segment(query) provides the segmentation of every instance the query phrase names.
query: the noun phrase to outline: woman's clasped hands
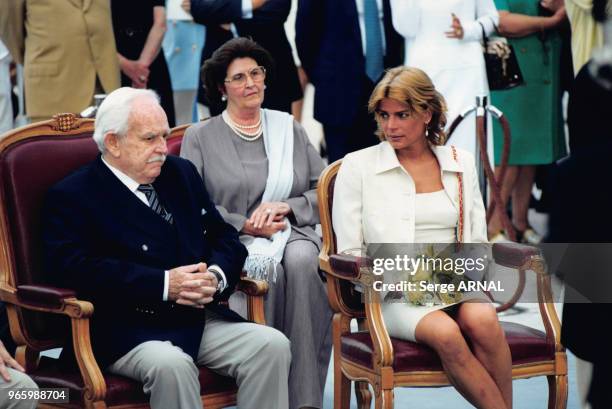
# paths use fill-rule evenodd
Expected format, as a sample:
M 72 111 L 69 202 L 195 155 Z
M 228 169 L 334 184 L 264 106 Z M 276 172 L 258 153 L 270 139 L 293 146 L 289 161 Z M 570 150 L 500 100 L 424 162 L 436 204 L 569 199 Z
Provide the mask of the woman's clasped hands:
M 277 232 L 283 230 L 288 226 L 284 218 L 292 211 L 286 202 L 262 202 L 253 212 L 250 217 L 245 223 L 243 230 L 243 232 L 254 236 L 265 237 L 269 238 L 270 237 Z

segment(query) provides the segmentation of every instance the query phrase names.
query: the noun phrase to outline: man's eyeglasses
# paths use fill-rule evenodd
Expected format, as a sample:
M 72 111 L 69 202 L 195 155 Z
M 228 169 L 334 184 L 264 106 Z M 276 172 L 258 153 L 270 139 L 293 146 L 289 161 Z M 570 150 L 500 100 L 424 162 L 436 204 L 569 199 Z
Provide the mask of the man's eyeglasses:
M 248 75 L 254 82 L 260 82 L 264 80 L 266 76 L 266 70 L 264 66 L 259 66 L 249 70 L 245 72 L 235 74 L 230 78 L 224 80 L 225 83 L 229 83 L 233 86 L 242 86 L 246 84 Z

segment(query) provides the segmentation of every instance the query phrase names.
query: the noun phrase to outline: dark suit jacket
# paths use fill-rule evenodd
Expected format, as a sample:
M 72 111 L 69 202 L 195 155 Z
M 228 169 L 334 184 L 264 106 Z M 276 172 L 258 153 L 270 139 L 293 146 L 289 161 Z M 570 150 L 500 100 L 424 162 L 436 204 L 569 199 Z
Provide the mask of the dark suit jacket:
M 366 77 L 364 56 L 356 4 L 356 0 L 299 0 L 296 24 L 296 45 L 302 65 L 316 89 L 315 94 L 314 117 L 325 125 L 342 126 L 349 126 L 357 114 L 360 102 L 364 100 L 362 83 Z M 385 68 L 395 67 L 402 64 L 403 38 L 393 29 L 389 0 L 383 0 L 383 5 L 386 52 L 384 63 Z
M 561 336 L 562 343 L 577 356 L 594 364 L 589 400 L 593 409 L 612 407 L 612 396 L 609 391 L 612 380 L 609 370 L 612 360 L 609 337 L 604 335 L 604 329 L 608 326 L 607 319 L 612 313 L 612 254 L 610 250 L 612 241 L 612 218 L 609 213 L 612 206 L 612 190 L 606 185 L 610 172 L 609 160 L 612 155 L 612 133 L 607 123 L 612 114 L 612 91 L 606 90 L 593 80 L 586 64 L 579 72 L 574 82 L 568 105 L 568 123 L 570 135 L 570 143 L 574 141 L 569 159 L 562 161 L 552 176 L 552 198 L 547 241 L 554 243 L 569 243 L 556 272 L 562 274 L 566 284 L 594 303 L 578 303 L 571 299 L 572 290 L 566 287 Z
M 99 158 L 66 178 L 49 190 L 43 216 L 43 232 L 46 267 L 58 280 L 59 285 L 75 289 L 79 298 L 93 301 L 95 310 L 92 322 L 92 343 L 98 361 L 103 367 L 113 362 L 137 345 L 148 340 L 168 340 L 195 358 L 197 354 L 204 325 L 205 310 L 210 309 L 232 320 L 240 320 L 239 316 L 216 301 L 203 310 L 180 306 L 172 302 L 163 302 L 164 271 L 179 266 L 201 262 L 220 265 L 228 280 L 228 287 L 219 298 L 227 298 L 237 282 L 247 253 L 244 247 L 239 241 L 237 231 L 223 220 L 210 199 L 194 166 L 190 162 L 169 155 L 160 175 L 153 184 L 162 203 L 173 216 L 174 222 L 171 226 L 128 190 Z
M 10 331 L 8 317 L 5 304 L 0 300 L 0 339 L 9 353 L 14 356 L 16 346 L 12 338 Z
M 291 6 L 291 0 L 269 0 L 262 6 L 253 12 L 253 17 L 249 19 L 242 19 L 241 0 L 192 0 L 191 11 L 194 21 L 207 26 L 207 35 L 205 47 L 203 53 L 203 61 L 211 56 L 214 51 L 225 42 L 233 37 L 231 33 L 218 27 L 222 23 L 234 23 L 240 36 L 251 38 L 267 50 L 274 59 L 275 66 L 266 80 L 267 88 L 263 106 L 267 108 L 290 112 L 292 102 L 301 98 L 302 93 L 290 45 L 284 28 L 284 24 L 288 16 Z M 211 111 L 214 115 L 217 110 Z

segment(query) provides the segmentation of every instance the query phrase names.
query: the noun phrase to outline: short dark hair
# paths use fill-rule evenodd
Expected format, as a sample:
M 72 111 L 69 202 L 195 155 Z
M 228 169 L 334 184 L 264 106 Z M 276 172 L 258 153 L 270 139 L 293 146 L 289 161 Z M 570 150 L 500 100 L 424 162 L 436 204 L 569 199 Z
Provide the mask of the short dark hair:
M 221 92 L 218 90 L 225 85 L 224 81 L 226 77 L 228 67 L 236 58 L 251 58 L 266 69 L 266 83 L 272 77 L 274 69 L 274 62 L 269 52 L 256 42 L 248 38 L 243 37 L 239 37 L 230 40 L 225 43 L 214 52 L 210 58 L 206 60 L 201 70 L 201 78 L 208 98 L 211 103 L 216 104 L 221 103 Z

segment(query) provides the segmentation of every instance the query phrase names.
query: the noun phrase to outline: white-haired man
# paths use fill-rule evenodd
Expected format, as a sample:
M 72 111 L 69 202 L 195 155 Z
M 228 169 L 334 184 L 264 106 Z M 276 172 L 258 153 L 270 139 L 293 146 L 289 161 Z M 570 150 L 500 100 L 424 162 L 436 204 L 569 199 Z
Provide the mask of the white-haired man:
M 218 302 L 228 297 L 239 277 L 246 254 L 235 229 L 224 221 L 211 201 L 194 166 L 188 161 L 167 154 L 166 138 L 169 132 L 166 116 L 153 91 L 122 88 L 110 93 L 98 110 L 94 137 L 102 154 L 95 161 L 69 176 L 51 189 L 48 195 L 43 218 L 46 262 L 50 270 L 62 273 L 62 286 L 75 288 L 81 298 L 93 300 L 96 310 L 92 323 L 92 343 L 98 363 L 110 371 L 142 382 L 144 392 L 149 394 L 152 408 L 201 408 L 197 364 L 235 378 L 239 386 L 238 403 L 239 408 L 270 409 L 287 407 L 287 379 L 290 363 L 289 342 L 281 333 L 271 328 L 247 322 Z

